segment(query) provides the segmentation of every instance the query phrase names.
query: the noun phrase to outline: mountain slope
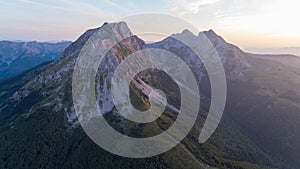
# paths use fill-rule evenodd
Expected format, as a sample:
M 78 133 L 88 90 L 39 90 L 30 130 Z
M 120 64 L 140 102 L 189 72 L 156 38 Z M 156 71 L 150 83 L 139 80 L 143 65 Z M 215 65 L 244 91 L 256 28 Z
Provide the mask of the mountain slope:
M 233 80 L 229 82 L 230 84 L 228 100 L 231 102 L 228 108 L 231 116 L 238 124 L 244 128 L 246 133 L 259 145 L 267 149 L 272 154 L 277 156 L 296 167 L 300 165 L 299 161 L 300 153 L 300 147 L 298 143 L 300 139 L 299 130 L 300 125 L 299 121 L 300 117 L 300 108 L 299 104 L 300 98 L 299 88 L 300 72 L 299 68 L 285 63 L 289 60 L 296 64 L 300 65 L 300 59 L 294 61 L 292 57 L 285 57 L 284 62 L 274 60 L 261 55 L 246 54 L 246 57 L 253 67 L 246 76 L 247 78 L 239 81 Z M 279 56 L 267 56 L 275 58 Z
M 229 44 L 211 30 L 203 32 L 210 41 L 217 51 L 224 65 L 226 75 L 228 92 L 226 107 L 223 118 L 230 119 L 232 125 L 242 129 L 244 134 L 258 146 L 261 150 L 285 161 L 293 166 L 298 166 L 299 149 L 298 143 L 300 139 L 298 130 L 300 126 L 299 122 L 300 114 L 299 100 L 300 96 L 298 83 L 300 79 L 299 72 L 300 61 L 299 57 L 287 56 L 256 55 L 245 53 L 234 45 Z M 201 70 L 199 77 L 201 79 L 199 84 L 202 94 L 210 99 L 210 82 L 206 71 L 197 60 L 192 51 L 185 47 L 172 37 L 172 36 L 190 43 L 189 45 L 195 50 L 201 50 L 201 44 L 197 43 L 199 37 L 186 30 L 180 34 L 176 34 L 159 42 L 149 45 L 149 47 L 156 47 L 170 51 L 181 57 L 184 60 L 188 60 L 187 63 L 194 72 Z
M 105 151 L 92 142 L 86 135 L 78 124 L 77 119 L 73 115 L 71 87 L 72 70 L 77 56 L 81 48 L 88 38 L 99 29 L 94 29 L 86 32 L 75 42 L 70 45 L 64 52 L 62 57 L 49 65 L 47 69 L 38 74 L 31 80 L 27 82 L 6 100 L 1 102 L 1 113 L 0 117 L 1 123 L 0 129 L 1 137 L 1 157 L 0 157 L 2 168 L 99 168 L 99 164 L 103 168 L 159 168 L 163 169 L 168 168 L 183 168 L 183 166 L 190 166 L 187 168 L 203 168 L 199 163 L 189 159 L 189 155 L 181 148 L 177 148 L 166 155 L 141 160 L 124 158 L 116 156 Z M 116 32 L 116 37 L 123 33 L 119 28 L 123 27 L 124 23 L 118 24 L 111 24 L 112 28 L 110 31 Z M 181 164 L 169 158 L 182 158 Z M 124 43 L 120 46 L 124 48 L 132 45 Z M 132 37 L 131 40 L 138 42 L 137 37 Z M 105 39 L 99 39 L 100 42 Z M 133 46 L 130 50 L 135 49 Z
M 72 73 L 77 58 L 83 46 L 89 38 L 97 33 L 95 40 L 95 45 L 105 46 L 105 42 L 122 40 L 119 44 L 113 47 L 104 57 L 109 62 L 100 66 L 97 74 L 96 89 L 101 94 L 98 101 L 101 108 L 101 101 L 111 102 L 110 95 L 104 92 L 109 88 L 103 84 L 108 84 L 113 71 L 120 62 L 128 55 L 138 50 L 150 47 L 164 48 L 178 54 L 191 68 L 197 76 L 198 83 L 203 86 L 202 92 L 209 98 L 209 81 L 204 69 L 202 74 L 202 63 L 181 44 L 178 44 L 167 38 L 161 42 L 148 46 L 140 39 L 132 34 L 126 24 L 122 23 L 106 23 L 102 27 L 86 31 L 79 39 L 66 48 L 61 57 L 48 65 L 43 66 L 21 75 L 24 81 L 13 81 L 9 83 L 1 83 L 2 92 L 0 106 L 0 152 L 0 163 L 2 168 L 123 168 L 159 168 L 164 169 L 175 168 L 204 168 L 209 165 L 225 169 L 252 168 L 268 169 L 273 168 L 289 168 L 276 157 L 273 157 L 269 150 L 264 146 L 260 146 L 250 133 L 251 130 L 236 122 L 239 118 L 231 118 L 238 113 L 242 113 L 249 107 L 245 107 L 241 110 L 237 108 L 232 110 L 230 106 L 238 103 L 231 98 L 223 119 L 217 130 L 205 144 L 198 144 L 198 136 L 210 105 L 209 99 L 203 100 L 201 105 L 197 122 L 188 136 L 175 148 L 161 155 L 145 159 L 130 159 L 116 156 L 105 151 L 90 140 L 83 131 L 76 117 L 72 101 Z M 132 102 L 139 109 L 146 109 L 149 104 L 148 99 L 135 83 L 141 79 L 146 85 L 160 89 L 166 92 L 167 97 L 175 107 L 180 106 L 180 98 L 178 94 L 178 85 L 166 74 L 158 70 L 148 70 L 139 74 L 132 82 L 130 88 Z M 135 124 L 120 117 L 113 106 L 105 108 L 105 119 L 118 131 L 131 136 L 144 137 L 158 134 L 172 125 L 177 116 L 173 109 L 167 109 L 158 120 L 146 125 Z M 232 45 L 228 44 L 210 30 L 209 32 L 204 32 L 216 47 L 223 61 L 230 80 L 238 80 L 238 84 L 248 79 L 247 75 L 254 64 L 242 51 Z M 193 44 L 201 51 L 201 44 L 197 44 L 197 37 L 186 32 L 176 35 L 194 39 Z M 174 44 L 174 48 L 167 47 Z M 112 37 L 107 35 L 112 33 Z

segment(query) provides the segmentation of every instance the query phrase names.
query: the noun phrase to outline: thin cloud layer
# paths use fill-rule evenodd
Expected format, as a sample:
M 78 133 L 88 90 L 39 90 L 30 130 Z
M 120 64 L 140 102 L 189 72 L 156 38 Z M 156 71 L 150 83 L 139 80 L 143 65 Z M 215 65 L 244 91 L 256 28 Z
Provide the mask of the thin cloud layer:
M 166 5 L 170 12 L 180 15 L 189 14 L 197 14 L 200 10 L 201 8 L 206 6 L 209 5 L 213 4 L 219 1 L 220 0 L 176 0 L 172 1 L 165 1 Z

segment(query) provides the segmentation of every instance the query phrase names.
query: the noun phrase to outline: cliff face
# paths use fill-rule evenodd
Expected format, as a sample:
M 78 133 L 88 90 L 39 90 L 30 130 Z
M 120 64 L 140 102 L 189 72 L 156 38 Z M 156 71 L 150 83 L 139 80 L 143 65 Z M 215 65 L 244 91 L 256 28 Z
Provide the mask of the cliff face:
M 296 82 L 299 82 L 299 75 L 296 69 L 277 62 L 272 62 L 246 54 L 238 48 L 226 42 L 212 31 L 203 32 L 196 36 L 186 30 L 179 34 L 172 35 L 162 41 L 149 45 L 131 33 L 125 22 L 120 23 L 106 23 L 102 27 L 86 31 L 81 37 L 65 49 L 61 57 L 52 63 L 42 66 L 4 83 L 0 83 L 0 137 L 0 164 L 5 168 L 48 168 L 94 168 L 98 167 L 109 168 L 200 168 L 207 164 L 222 168 L 282 168 L 286 166 L 279 160 L 284 158 L 280 154 L 284 149 L 289 151 L 285 155 L 291 155 L 292 162 L 297 155 L 298 145 L 292 141 L 286 144 L 280 139 L 299 140 L 297 129 L 300 123 L 281 123 L 280 119 L 285 119 L 288 114 L 289 119 L 298 119 L 299 108 L 296 103 L 300 93 L 284 90 L 282 79 L 276 79 L 277 74 L 288 82 L 290 88 L 297 88 Z M 109 153 L 100 148 L 87 137 L 79 124 L 73 104 L 72 95 L 72 77 L 77 58 L 88 40 L 93 35 L 95 47 L 106 48 L 111 42 L 119 42 L 103 56 L 103 61 L 97 70 L 95 85 L 98 105 L 105 114 L 105 119 L 118 131 L 130 136 L 143 137 L 153 136 L 165 130 L 172 125 L 177 116 L 176 110 L 180 107 L 180 93 L 178 93 L 178 85 L 166 74 L 156 69 L 147 70 L 140 73 L 132 81 L 130 85 L 131 100 L 137 109 L 147 109 L 149 105 L 147 91 L 156 88 L 163 90 L 166 94 L 168 101 L 173 107 L 169 106 L 158 120 L 148 125 L 134 123 L 121 117 L 116 110 L 109 92 L 113 73 L 117 66 L 129 55 L 142 49 L 153 48 L 165 49 L 179 56 L 191 69 L 194 74 L 204 96 L 202 100 L 197 122 L 189 135 L 173 150 L 159 156 L 141 160 L 122 158 Z M 214 135 L 204 144 L 198 144 L 199 130 L 202 126 L 207 114 L 210 104 L 209 78 L 201 61 L 191 50 L 174 38 L 182 39 L 186 42 L 188 41 L 194 50 L 202 51 L 202 45 L 199 41 L 199 37 L 205 34 L 217 51 L 224 65 L 228 86 L 228 95 L 225 114 L 222 121 Z M 275 132 L 270 132 L 271 128 L 275 127 L 275 121 L 281 128 L 277 127 Z M 270 114 L 276 110 L 276 114 Z M 277 142 L 274 138 L 280 138 Z M 291 149 L 293 145 L 295 152 Z

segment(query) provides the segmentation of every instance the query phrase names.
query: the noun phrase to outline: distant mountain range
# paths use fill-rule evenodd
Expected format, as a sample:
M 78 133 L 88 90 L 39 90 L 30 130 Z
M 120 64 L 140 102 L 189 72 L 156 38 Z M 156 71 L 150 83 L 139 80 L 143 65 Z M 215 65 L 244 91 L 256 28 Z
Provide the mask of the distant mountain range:
M 276 54 L 281 55 L 286 54 L 295 55 L 300 57 L 300 47 L 287 47 L 285 48 L 247 48 L 245 49 L 247 52 L 259 54 Z
M 14 76 L 21 73 L 26 70 L 28 70 L 44 62 L 51 61 L 59 57 L 62 52 L 71 42 L 68 41 L 51 43 L 49 42 L 38 42 L 34 41 L 28 42 L 4 41 L 0 41 L 0 80 L 6 79 Z
M 270 55 L 259 55 L 246 53 L 237 47 L 225 41 L 212 30 L 203 32 L 196 36 L 187 30 L 170 36 L 159 42 L 148 44 L 138 37 L 132 34 L 126 23 L 107 23 L 99 28 L 88 30 L 66 48 L 60 57 L 53 62 L 44 64 L 24 73 L 0 83 L 0 168 L 76 168 L 131 169 L 135 168 L 164 169 L 216 169 L 297 169 L 299 165 L 300 147 L 300 113 L 300 90 L 299 86 L 300 76 L 299 70 L 300 58 L 289 55 L 283 59 Z M 72 76 L 77 57 L 84 45 L 92 35 L 95 40 L 94 44 L 104 48 L 108 42 L 120 42 L 115 46 L 104 56 L 104 62 L 99 67 L 96 78 L 95 86 L 99 108 L 105 112 L 104 117 L 114 129 L 129 136 L 144 137 L 155 135 L 171 126 L 177 116 L 175 111 L 167 108 L 163 114 L 155 121 L 148 124 L 136 124 L 120 116 L 116 110 L 109 92 L 110 80 L 115 69 L 127 56 L 141 49 L 153 48 L 164 49 L 177 55 L 190 67 L 195 76 L 201 92 L 207 99 L 202 99 L 197 121 L 190 133 L 180 144 L 173 149 L 161 155 L 144 159 L 132 159 L 120 157 L 103 150 L 87 137 L 80 125 L 73 106 L 72 93 Z M 217 51 L 224 65 L 228 87 L 228 93 L 226 105 L 222 120 L 218 128 L 211 138 L 204 144 L 198 144 L 198 135 L 209 110 L 211 93 L 209 77 L 203 64 L 191 49 L 174 38 L 184 40 L 195 50 L 203 50 L 202 45 L 198 37 L 205 34 Z M 169 103 L 176 107 L 180 107 L 180 95 L 177 84 L 168 75 L 157 69 L 151 69 L 139 73 L 132 81 L 130 85 L 131 100 L 137 109 L 148 109 L 149 101 L 143 88 L 157 88 L 164 91 Z M 91 116 L 83 119 L 88 119 L 87 124 L 95 117 Z

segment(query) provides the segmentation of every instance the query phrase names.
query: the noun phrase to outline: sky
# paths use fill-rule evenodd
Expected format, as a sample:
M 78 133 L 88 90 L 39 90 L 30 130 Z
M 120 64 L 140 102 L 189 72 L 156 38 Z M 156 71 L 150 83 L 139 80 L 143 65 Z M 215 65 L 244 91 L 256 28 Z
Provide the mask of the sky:
M 300 16 L 300 1 L 296 0 L 125 0 L 47 0 L 0 0 L 0 40 L 34 40 L 41 41 L 76 40 L 85 30 L 101 26 L 105 22 L 112 22 L 126 16 L 146 12 L 155 12 L 169 14 L 176 16 L 190 23 L 195 26 L 201 31 L 212 29 L 227 41 L 243 48 L 286 47 L 300 46 L 300 24 L 299 20 Z

